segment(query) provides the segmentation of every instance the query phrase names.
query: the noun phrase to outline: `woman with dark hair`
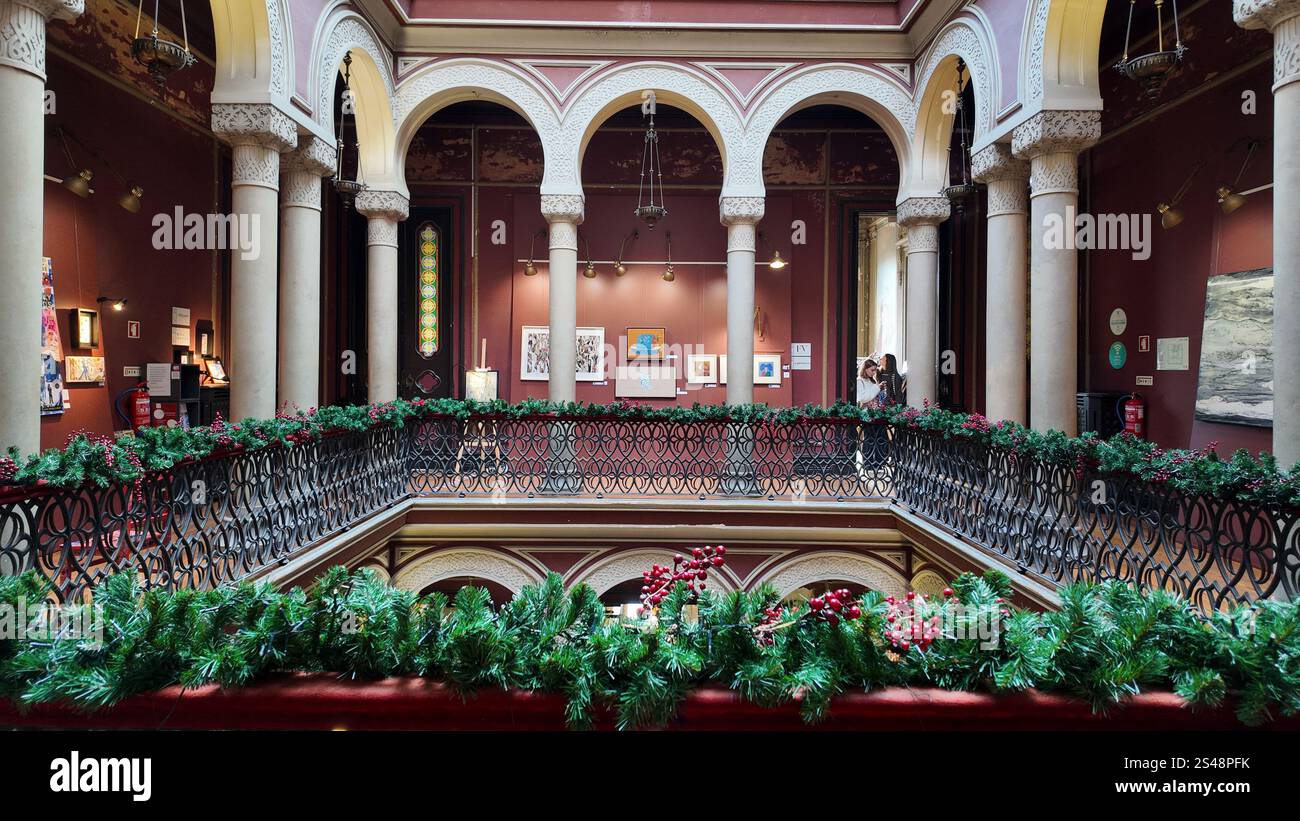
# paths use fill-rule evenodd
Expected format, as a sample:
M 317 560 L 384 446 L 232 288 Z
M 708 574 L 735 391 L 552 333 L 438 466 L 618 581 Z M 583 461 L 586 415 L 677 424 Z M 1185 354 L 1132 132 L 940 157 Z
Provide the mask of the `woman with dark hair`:
M 896 358 L 893 354 L 887 353 L 882 356 L 877 377 L 877 382 L 881 388 L 879 402 L 883 406 L 906 404 L 906 392 L 907 386 L 906 379 L 899 372 Z

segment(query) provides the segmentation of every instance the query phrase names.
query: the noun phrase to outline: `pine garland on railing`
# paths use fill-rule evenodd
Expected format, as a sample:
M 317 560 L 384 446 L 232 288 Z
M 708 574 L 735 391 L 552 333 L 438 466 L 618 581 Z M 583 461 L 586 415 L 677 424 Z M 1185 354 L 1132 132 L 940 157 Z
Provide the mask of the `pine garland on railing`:
M 808 604 L 781 602 L 774 589 L 693 596 L 679 583 L 659 605 L 657 624 L 607 620 L 594 590 L 581 584 L 567 591 L 555 573 L 496 609 L 483 588 L 463 587 L 451 601 L 442 592 L 424 596 L 391 587 L 376 574 L 332 568 L 309 590 L 243 584 L 207 590 L 141 591 L 133 575 L 115 575 L 99 588 L 94 599 L 108 628 L 99 644 L 69 634 L 51 639 L 11 638 L 0 630 L 0 696 L 24 705 L 57 702 L 92 710 L 171 685 L 244 687 L 275 673 L 303 671 L 366 679 L 405 675 L 443 680 L 465 694 L 481 688 L 512 688 L 565 694 L 567 721 L 576 728 L 589 726 L 599 708 L 613 708 L 621 729 L 669 722 L 689 690 L 708 685 L 728 687 L 750 702 L 774 707 L 797 696 L 806 721 L 823 719 L 837 694 L 893 686 L 930 686 L 959 691 L 1016 692 L 1031 688 L 1082 698 L 1101 711 L 1141 691 L 1173 689 L 1196 709 L 1232 701 L 1240 720 L 1252 725 L 1300 711 L 1300 605 L 1267 601 L 1202 618 L 1186 601 L 1159 590 L 1139 591 L 1118 582 L 1062 588 L 1060 610 L 1040 613 L 1008 609 L 1008 580 L 996 572 L 954 580 L 950 596 L 898 603 L 871 592 L 845 605 L 861 609 L 860 618 L 831 620 L 811 615 Z M 12 609 L 42 600 L 49 583 L 29 574 L 0 579 L 0 608 Z M 999 627 L 993 636 L 959 630 L 992 615 Z M 909 624 L 925 640 L 905 642 L 899 624 Z M 697 601 L 698 619 L 693 620 L 684 606 Z M 958 619 L 947 618 L 958 601 L 964 609 Z
M 45 484 L 63 488 L 137 483 L 145 471 L 164 471 L 185 460 L 276 445 L 291 447 L 334 434 L 402 426 L 415 421 L 440 417 L 469 418 L 643 421 L 790 425 L 808 421 L 888 424 L 1000 449 L 1015 458 L 1133 477 L 1188 493 L 1273 505 L 1300 506 L 1300 464 L 1284 472 L 1269 453 L 1251 454 L 1242 449 L 1226 459 L 1217 454 L 1215 443 L 1198 450 L 1167 450 L 1124 433 L 1103 441 L 1090 434 L 1071 438 L 1058 431 L 1038 432 L 1013 422 L 993 422 L 980 415 L 943 410 L 938 407 L 866 409 L 847 403 L 778 409 L 762 404 L 734 406 L 706 405 L 659 407 L 622 402 L 607 404 L 563 403 L 529 400 L 515 404 L 450 399 L 400 400 L 369 406 L 330 406 L 303 412 L 281 412 L 271 419 L 231 423 L 219 420 L 211 426 L 191 428 L 151 428 L 115 440 L 83 433 L 72 434 L 64 448 L 24 457 L 14 449 L 0 459 L 0 487 Z

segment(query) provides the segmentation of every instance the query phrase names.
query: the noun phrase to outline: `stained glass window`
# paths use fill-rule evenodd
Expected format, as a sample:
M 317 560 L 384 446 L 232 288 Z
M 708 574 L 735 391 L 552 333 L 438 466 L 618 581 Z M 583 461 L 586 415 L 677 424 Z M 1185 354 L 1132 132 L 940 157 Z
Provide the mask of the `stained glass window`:
M 439 324 L 439 252 L 440 238 L 437 230 L 432 223 L 424 223 L 418 232 L 419 248 L 419 296 L 418 327 L 419 353 L 427 358 L 436 354 L 440 347 Z

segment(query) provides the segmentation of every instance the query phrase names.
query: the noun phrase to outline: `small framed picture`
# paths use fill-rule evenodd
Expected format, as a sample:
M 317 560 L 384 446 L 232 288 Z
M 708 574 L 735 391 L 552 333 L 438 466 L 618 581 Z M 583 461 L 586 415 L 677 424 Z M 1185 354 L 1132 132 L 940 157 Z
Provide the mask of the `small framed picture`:
M 657 361 L 664 359 L 666 350 L 666 328 L 632 327 L 627 329 L 626 336 L 626 357 L 628 361 L 648 360 Z
M 687 354 L 687 384 L 694 384 L 717 383 L 718 379 L 718 356 L 711 354 Z
M 754 384 L 763 385 L 779 385 L 781 381 L 781 354 L 754 354 L 753 376 Z
M 498 374 L 497 370 L 475 369 L 465 371 L 465 389 L 466 399 L 482 402 L 490 402 L 498 399 Z
M 224 382 L 227 378 L 223 363 L 219 357 L 214 357 L 206 360 L 209 376 L 214 380 Z
M 722 354 L 718 356 L 719 363 L 718 361 L 719 384 L 723 385 L 727 384 L 727 354 Z

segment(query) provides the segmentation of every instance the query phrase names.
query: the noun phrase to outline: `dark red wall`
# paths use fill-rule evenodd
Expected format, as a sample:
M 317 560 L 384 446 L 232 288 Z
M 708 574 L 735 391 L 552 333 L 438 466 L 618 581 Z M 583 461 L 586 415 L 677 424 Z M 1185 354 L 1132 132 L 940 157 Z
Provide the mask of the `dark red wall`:
M 81 429 L 104 433 L 124 425 L 111 414 L 110 399 L 137 382 L 122 375 L 124 366 L 171 360 L 170 330 L 172 306 L 191 308 L 192 320 L 211 319 L 215 252 L 199 250 L 153 250 L 153 214 L 170 213 L 177 204 L 189 212 L 206 214 L 214 209 L 218 191 L 218 147 L 211 135 L 182 124 L 159 108 L 67 60 L 51 55 L 48 62 L 48 87 L 56 92 L 57 111 L 46 119 L 45 173 L 62 179 L 70 173 L 53 127 L 63 124 L 130 181 L 144 188 L 143 206 L 138 214 L 128 213 L 115 202 L 124 189 L 105 164 L 72 144 L 73 159 L 93 170 L 93 195 L 82 200 L 52 181 L 45 185 L 44 253 L 53 260 L 56 299 L 64 352 L 106 357 L 107 386 L 69 384 L 71 407 L 62 414 L 42 417 L 42 448 L 62 445 L 69 433 Z M 69 310 L 77 306 L 101 310 L 101 346 L 93 351 L 71 351 L 68 333 Z M 99 296 L 129 299 L 124 311 L 105 310 L 95 302 Z M 141 321 L 141 339 L 127 339 L 126 320 Z
M 1132 260 L 1130 251 L 1104 250 L 1080 255 L 1087 268 L 1086 387 L 1094 391 L 1140 392 L 1147 398 L 1151 438 L 1166 447 L 1199 447 L 1215 439 L 1226 452 L 1242 447 L 1255 451 L 1270 448 L 1271 430 L 1193 420 L 1207 278 L 1216 275 L 1272 265 L 1272 190 L 1251 195 L 1246 206 L 1225 216 L 1216 203 L 1215 188 L 1236 176 L 1244 154 L 1227 152 L 1234 142 L 1252 136 L 1272 136 L 1271 38 L 1242 31 L 1232 22 L 1230 4 L 1209 3 L 1185 17 L 1183 31 L 1189 46 L 1188 62 L 1155 105 L 1141 98 L 1137 86 L 1111 70 L 1103 72 L 1103 97 L 1107 101 L 1102 142 L 1085 156 L 1087 210 L 1092 213 L 1152 213 L 1152 257 L 1145 261 Z M 1156 371 L 1156 338 L 1185 336 L 1190 340 L 1189 371 Z M 1173 197 L 1199 162 L 1205 163 L 1180 205 L 1186 221 L 1172 229 L 1161 229 L 1156 203 Z M 1247 189 L 1272 182 L 1272 141 L 1259 150 L 1239 187 Z M 1125 342 L 1129 356 L 1123 369 L 1111 369 L 1106 350 L 1115 339 Z M 1109 330 L 1109 313 L 1119 306 L 1128 313 L 1128 329 L 1116 338 Z M 1253 91 L 1259 107 L 1256 114 L 1243 114 L 1243 93 Z M 1151 352 L 1138 353 L 1138 335 L 1151 336 Z M 1136 388 L 1137 375 L 1154 376 L 1154 387 Z M 1139 119 L 1161 105 L 1158 116 Z

